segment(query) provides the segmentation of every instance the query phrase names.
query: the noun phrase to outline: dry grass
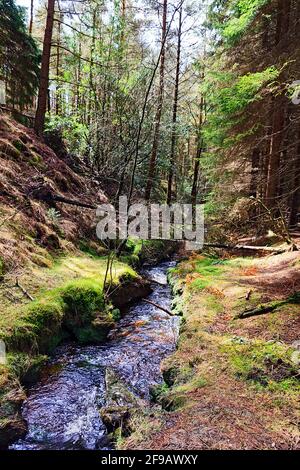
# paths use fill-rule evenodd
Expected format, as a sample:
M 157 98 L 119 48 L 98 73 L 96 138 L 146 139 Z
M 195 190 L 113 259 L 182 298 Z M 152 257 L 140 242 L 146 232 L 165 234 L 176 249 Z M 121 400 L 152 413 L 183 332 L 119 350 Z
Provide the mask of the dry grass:
M 299 305 L 287 305 L 274 313 L 242 320 L 234 320 L 235 313 L 249 304 L 255 305 L 264 297 L 271 296 L 273 285 L 278 286 L 281 280 L 282 289 L 276 292 L 276 298 L 284 297 L 285 293 L 293 291 L 294 281 L 299 275 L 299 254 L 287 254 L 261 259 L 233 259 L 221 264 L 210 264 L 201 257 L 193 257 L 192 263 L 186 262 L 181 264 L 174 275 L 187 282 L 184 294 L 185 304 L 184 323 L 177 351 L 163 363 L 166 380 L 173 371 L 173 386 L 162 389 L 158 400 L 171 411 L 161 411 L 162 424 L 157 432 L 150 432 L 141 440 L 137 425 L 138 440 L 133 435 L 123 444 L 123 448 L 160 449 L 300 449 L 300 435 L 298 425 L 300 419 L 299 380 L 295 375 L 297 371 L 291 361 L 291 343 L 300 336 L 300 324 Z M 204 277 L 206 284 L 192 282 L 194 271 Z M 252 294 L 248 302 L 245 297 L 251 287 Z M 151 428 L 151 418 L 148 418 L 148 429 Z

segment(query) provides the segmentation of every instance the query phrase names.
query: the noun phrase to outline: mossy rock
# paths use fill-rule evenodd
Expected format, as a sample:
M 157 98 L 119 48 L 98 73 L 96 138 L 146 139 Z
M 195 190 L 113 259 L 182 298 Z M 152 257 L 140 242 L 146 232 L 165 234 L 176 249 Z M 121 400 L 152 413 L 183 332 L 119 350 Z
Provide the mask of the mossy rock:
M 84 344 L 95 344 L 100 343 L 105 341 L 109 332 L 114 325 L 113 319 L 108 317 L 104 318 L 97 318 L 93 321 L 91 325 L 76 328 L 75 326 L 72 330 L 73 334 L 79 343 Z
M 178 394 L 172 395 L 168 394 L 166 395 L 162 395 L 161 400 L 160 398 L 160 403 L 163 409 L 169 412 L 175 411 L 180 409 L 184 407 L 188 402 L 189 398 L 184 394 Z
M 176 380 L 180 373 L 180 367 L 175 365 L 167 368 L 164 368 L 162 372 L 164 381 L 169 387 L 173 386 Z
M 64 325 L 72 331 L 75 331 L 76 329 L 89 324 L 96 318 L 96 313 L 99 312 L 104 311 L 105 305 L 102 288 L 96 281 L 85 279 L 87 280 L 78 280 L 70 282 L 69 284 L 62 289 L 61 294 L 62 299 L 65 305 L 64 312 Z

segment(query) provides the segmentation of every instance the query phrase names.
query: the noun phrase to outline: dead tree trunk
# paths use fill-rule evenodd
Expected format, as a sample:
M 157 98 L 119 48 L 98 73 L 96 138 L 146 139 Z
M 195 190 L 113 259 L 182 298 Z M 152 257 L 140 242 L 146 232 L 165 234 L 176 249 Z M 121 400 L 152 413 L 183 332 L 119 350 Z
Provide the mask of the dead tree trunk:
M 258 148 L 254 148 L 252 153 L 251 170 L 250 192 L 250 196 L 257 198 L 258 188 L 258 175 L 260 164 L 260 152 Z
M 50 58 L 52 35 L 53 31 L 54 13 L 55 0 L 48 0 L 47 14 L 46 25 L 43 44 L 43 48 L 41 69 L 39 91 L 37 108 L 35 118 L 35 130 L 38 135 L 42 135 L 44 127 L 45 119 L 45 115 L 47 107 L 48 86 L 49 82 L 49 74 Z

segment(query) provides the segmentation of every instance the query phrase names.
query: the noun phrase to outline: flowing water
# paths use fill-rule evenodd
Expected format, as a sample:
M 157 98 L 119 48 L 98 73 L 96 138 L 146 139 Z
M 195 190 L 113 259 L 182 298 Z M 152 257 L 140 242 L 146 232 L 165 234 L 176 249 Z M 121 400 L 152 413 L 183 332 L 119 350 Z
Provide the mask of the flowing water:
M 128 406 L 127 398 L 128 394 L 142 407 L 150 400 L 150 388 L 162 382 L 160 367 L 161 361 L 175 349 L 179 327 L 179 318 L 171 316 L 157 308 L 142 301 L 130 307 L 115 329 L 110 332 L 107 344 L 96 346 L 83 346 L 66 345 L 57 349 L 48 366 L 50 373 L 29 391 L 27 399 L 24 403 L 22 412 L 28 428 L 26 437 L 12 445 L 10 449 L 106 449 L 111 447 L 107 438 L 107 430 L 98 411 L 112 404 L 116 407 Z M 143 271 L 143 275 L 164 285 L 153 283 L 153 290 L 148 299 L 166 308 L 170 308 L 171 294 L 166 277 L 167 270 L 175 263 L 165 262 L 157 266 Z M 113 398 L 108 386 L 108 377 L 114 377 Z

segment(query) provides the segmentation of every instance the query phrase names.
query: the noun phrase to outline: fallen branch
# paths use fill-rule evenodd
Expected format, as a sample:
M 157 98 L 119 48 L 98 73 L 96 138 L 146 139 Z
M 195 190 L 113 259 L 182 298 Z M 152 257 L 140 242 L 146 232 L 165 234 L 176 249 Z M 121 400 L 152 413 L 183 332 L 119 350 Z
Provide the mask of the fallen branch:
M 253 309 L 249 309 L 245 310 L 237 315 L 235 318 L 238 319 L 243 319 L 264 314 L 269 313 L 270 313 L 283 306 L 289 304 L 296 304 L 300 303 L 300 293 L 297 293 L 292 296 L 286 299 L 271 302 L 266 304 L 262 304 L 258 306 Z
M 174 316 L 172 312 L 165 308 L 147 299 L 144 298 L 141 300 L 163 311 L 169 315 L 172 316 Z
M 147 278 L 147 281 L 151 282 L 149 283 L 154 283 L 160 286 L 167 286 L 167 283 L 163 283 L 158 281 L 151 278 Z
M 261 305 L 254 309 L 248 309 L 242 312 L 236 316 L 236 318 L 241 319 L 243 319 L 264 314 L 269 313 L 275 310 L 280 306 L 283 304 L 277 303 L 278 304 L 271 305 L 265 304 L 267 305 Z
M 26 297 L 32 301 L 35 299 L 26 291 L 26 290 L 19 282 L 18 278 L 16 278 L 16 281 L 15 286 L 19 288 L 20 288 L 20 289 Z
M 86 203 L 73 199 L 65 198 L 65 197 L 53 194 L 40 194 L 36 191 L 33 197 L 38 200 L 40 200 L 46 202 L 60 202 L 62 203 L 90 209 L 96 210 L 97 206 L 92 204 Z
M 216 243 L 204 243 L 204 247 L 215 248 L 231 250 L 243 250 L 256 251 L 260 251 L 273 252 L 278 254 L 283 253 L 289 250 L 290 250 L 290 248 L 286 249 L 281 248 L 277 248 L 266 246 L 258 246 L 238 245 L 240 244 L 235 245 L 231 245 Z

